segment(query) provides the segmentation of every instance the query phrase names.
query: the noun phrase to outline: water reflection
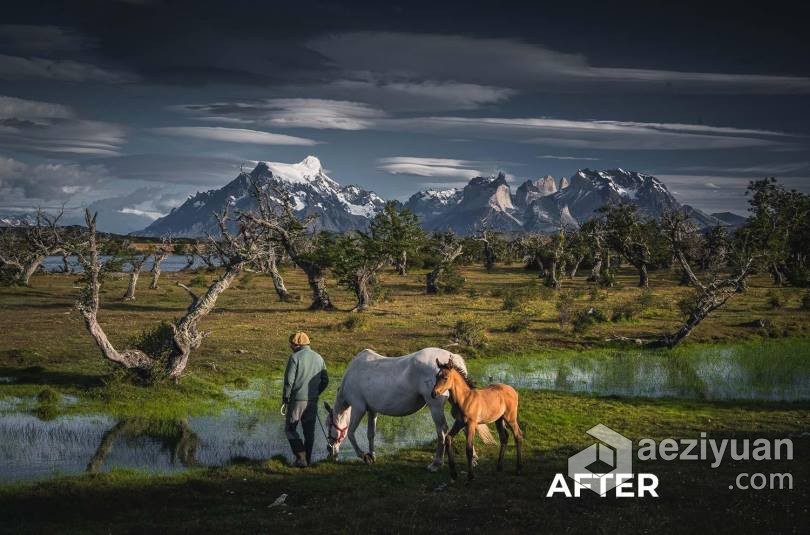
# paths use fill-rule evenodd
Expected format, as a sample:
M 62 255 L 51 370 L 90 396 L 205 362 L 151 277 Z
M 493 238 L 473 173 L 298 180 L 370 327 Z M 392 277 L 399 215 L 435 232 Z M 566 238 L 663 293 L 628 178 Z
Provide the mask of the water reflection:
M 247 413 L 232 408 L 217 415 L 186 418 L 182 420 L 132 419 L 116 420 L 102 414 L 58 416 L 52 419 L 42 419 L 33 414 L 19 412 L 0 414 L 0 481 L 35 480 L 57 475 L 104 472 L 116 468 L 131 468 L 153 473 L 171 473 L 194 466 L 213 467 L 245 461 L 262 461 L 279 456 L 291 461 L 290 449 L 283 431 L 283 419 L 279 414 Z M 431 440 L 435 432 L 428 412 L 421 411 L 407 418 L 380 418 L 376 444 L 378 452 L 384 455 L 402 447 L 419 445 Z M 321 431 L 317 430 L 314 459 L 325 459 L 326 443 Z M 342 448 L 341 460 L 353 460 L 352 448 Z M 365 444 L 365 426 L 358 431 L 358 440 Z
M 61 256 L 48 256 L 41 266 L 46 270 L 53 273 L 61 273 L 65 272 L 66 266 L 69 272 L 78 273 L 82 272 L 82 268 L 75 256 L 70 256 L 66 259 Z M 168 255 L 161 265 L 162 272 L 176 272 L 184 269 L 194 269 L 205 267 L 205 263 L 199 258 L 195 258 L 190 268 L 188 266 L 188 257 L 184 255 Z M 151 256 L 144 264 L 142 269 L 144 273 L 151 270 L 154 260 Z M 125 263 L 123 267 L 124 271 L 129 271 L 131 266 Z M 101 261 L 109 260 L 110 256 L 101 255 Z
M 793 401 L 810 400 L 810 362 L 804 355 L 776 356 L 763 349 L 737 350 L 730 348 L 700 348 L 682 353 L 656 353 L 637 351 L 618 351 L 611 354 L 590 355 L 586 354 L 528 359 L 518 359 L 485 365 L 479 370 L 473 369 L 473 374 L 485 383 L 504 382 L 519 388 L 540 389 L 609 396 L 631 397 L 680 398 L 715 400 L 746 400 Z

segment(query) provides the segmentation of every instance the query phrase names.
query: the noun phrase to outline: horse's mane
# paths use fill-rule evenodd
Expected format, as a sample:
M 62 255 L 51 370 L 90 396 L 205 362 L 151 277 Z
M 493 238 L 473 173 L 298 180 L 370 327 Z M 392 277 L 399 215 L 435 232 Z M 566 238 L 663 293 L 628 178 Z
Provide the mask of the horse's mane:
M 472 389 L 476 389 L 476 386 L 472 379 L 468 376 L 467 372 L 463 369 L 451 359 L 444 365 L 438 365 L 441 367 L 452 369 L 459 373 L 459 374 L 464 380 L 467 386 Z

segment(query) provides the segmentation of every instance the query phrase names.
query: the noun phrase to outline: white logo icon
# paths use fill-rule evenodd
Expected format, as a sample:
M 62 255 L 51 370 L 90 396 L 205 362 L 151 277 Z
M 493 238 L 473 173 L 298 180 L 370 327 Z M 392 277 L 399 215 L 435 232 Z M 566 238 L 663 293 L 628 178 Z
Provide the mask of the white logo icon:
M 590 446 L 569 458 L 568 463 L 568 476 L 582 486 L 602 495 L 624 482 L 632 477 L 632 441 L 602 424 L 598 424 L 586 432 L 600 441 Z M 602 467 L 607 466 L 609 470 L 591 467 L 598 461 Z

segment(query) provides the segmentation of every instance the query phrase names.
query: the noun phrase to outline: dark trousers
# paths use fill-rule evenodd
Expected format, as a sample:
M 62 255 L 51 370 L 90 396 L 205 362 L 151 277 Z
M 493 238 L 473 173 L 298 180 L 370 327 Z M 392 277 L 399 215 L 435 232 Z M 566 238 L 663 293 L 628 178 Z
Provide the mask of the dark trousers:
M 285 432 L 293 451 L 296 455 L 301 452 L 305 452 L 307 463 L 311 462 L 312 450 L 313 451 L 318 399 L 313 400 L 299 401 L 293 401 L 288 404 L 285 426 Z M 300 422 L 304 439 L 302 441 L 297 429 Z

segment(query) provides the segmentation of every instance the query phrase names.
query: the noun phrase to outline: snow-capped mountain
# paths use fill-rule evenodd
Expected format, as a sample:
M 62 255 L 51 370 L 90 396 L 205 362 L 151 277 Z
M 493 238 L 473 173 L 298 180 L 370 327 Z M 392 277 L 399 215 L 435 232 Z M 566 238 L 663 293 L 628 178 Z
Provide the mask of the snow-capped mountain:
M 385 201 L 376 194 L 354 185 L 342 187 L 325 173 L 319 159 L 309 155 L 303 161 L 293 164 L 274 162 L 259 162 L 250 173 L 242 173 L 221 189 L 201 192 L 189 197 L 182 205 L 174 209 L 167 215 L 155 221 L 140 234 L 147 236 L 157 236 L 169 234 L 177 236 L 203 236 L 207 233 L 216 234 L 218 230 L 213 212 L 221 212 L 226 205 L 235 210 L 247 210 L 256 206 L 250 193 L 251 181 L 283 188 L 291 194 L 297 214 L 301 216 L 317 215 L 317 229 L 340 232 L 358 229 L 365 229 L 373 216 L 381 210 Z
M 485 226 L 492 229 L 506 232 L 519 231 L 522 227 L 522 223 L 517 217 L 521 213 L 514 205 L 510 188 L 502 172 L 497 177 L 475 177 L 461 190 L 456 189 L 439 192 L 428 190 L 414 194 L 405 205 L 419 216 L 424 228 L 431 230 L 451 230 L 463 234 L 467 234 Z
M 14 215 L 0 215 L 0 227 L 23 227 L 36 224 L 36 214 L 16 214 Z
M 699 226 L 706 227 L 720 224 L 719 220 L 687 205 L 681 205 L 662 182 L 653 176 L 621 169 L 598 171 L 583 168 L 568 179 L 562 179 L 558 188 L 554 178 L 549 176 L 535 180 L 528 180 L 520 185 L 513 196 L 504 176 L 474 178 L 458 195 L 458 189 L 440 193 L 431 190 L 414 194 L 406 205 L 418 214 L 427 230 L 453 230 L 464 235 L 484 227 L 502 231 L 550 231 L 559 228 L 560 223 L 569 227 L 575 227 L 598 215 L 598 209 L 607 204 L 630 203 L 636 204 L 645 216 L 658 218 L 668 209 L 684 208 Z

